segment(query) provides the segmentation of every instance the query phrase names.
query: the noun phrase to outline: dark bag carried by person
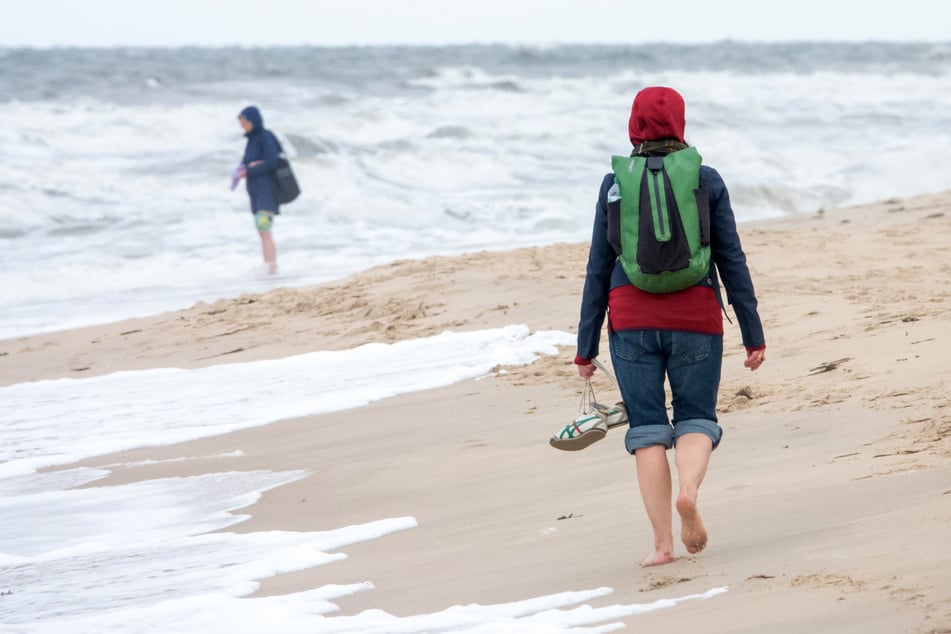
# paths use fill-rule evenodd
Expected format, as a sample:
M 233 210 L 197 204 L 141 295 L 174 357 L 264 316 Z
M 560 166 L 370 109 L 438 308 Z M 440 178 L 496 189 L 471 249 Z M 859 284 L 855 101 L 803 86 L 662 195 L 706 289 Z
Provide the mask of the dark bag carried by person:
M 278 204 L 285 204 L 293 201 L 300 195 L 300 188 L 297 181 L 290 164 L 279 142 L 278 141 L 279 153 L 276 167 L 271 173 L 272 186 L 275 199 Z

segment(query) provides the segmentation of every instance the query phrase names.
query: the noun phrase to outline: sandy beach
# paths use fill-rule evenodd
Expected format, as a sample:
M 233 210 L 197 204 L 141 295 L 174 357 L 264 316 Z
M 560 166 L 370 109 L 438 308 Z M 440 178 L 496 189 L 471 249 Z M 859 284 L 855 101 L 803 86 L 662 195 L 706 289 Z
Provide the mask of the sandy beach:
M 591 606 L 644 603 L 726 587 L 728 592 L 708 600 L 618 619 L 631 631 L 774 632 L 951 632 L 951 285 L 951 191 L 740 226 L 767 334 L 767 362 L 756 374 L 746 370 L 737 326 L 726 323 L 720 409 L 725 438 L 713 457 L 699 503 L 711 542 L 695 557 L 680 547 L 677 562 L 644 570 L 637 563 L 651 551 L 651 533 L 635 486 L 634 459 L 625 453 L 620 429 L 580 453 L 552 450 L 547 439 L 575 415 L 582 384 L 571 362 L 574 350 L 440 389 L 403 395 L 351 410 L 296 419 L 177 445 L 141 449 L 85 460 L 87 467 L 187 456 L 193 460 L 116 468 L 100 485 L 228 470 L 307 469 L 310 477 L 267 492 L 233 531 L 325 530 L 387 517 L 414 516 L 419 527 L 348 547 L 346 561 L 262 580 L 258 595 L 274 595 L 338 583 L 372 581 L 375 587 L 337 602 L 343 615 L 378 608 L 399 616 L 440 611 L 452 605 L 505 603 L 571 590 L 614 589 Z M 323 286 L 240 296 L 157 316 L 0 342 L 0 385 L 162 367 L 197 368 L 429 336 L 446 330 L 469 331 L 523 323 L 531 329 L 575 332 L 588 245 L 561 245 L 393 263 Z M 609 380 L 599 373 L 594 388 L 604 402 L 620 398 Z

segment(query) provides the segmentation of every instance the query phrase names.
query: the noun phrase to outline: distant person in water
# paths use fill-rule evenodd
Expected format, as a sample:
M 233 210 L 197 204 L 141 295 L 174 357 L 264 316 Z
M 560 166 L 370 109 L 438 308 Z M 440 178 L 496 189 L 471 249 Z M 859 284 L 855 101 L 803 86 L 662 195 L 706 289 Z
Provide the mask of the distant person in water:
M 274 134 L 263 126 L 263 118 L 258 108 L 254 106 L 249 106 L 240 112 L 238 120 L 245 133 L 247 141 L 242 162 L 236 169 L 232 179 L 232 190 L 241 179 L 246 179 L 246 184 L 256 228 L 260 236 L 264 261 L 269 274 L 277 274 L 277 255 L 272 233 L 274 217 L 280 213 L 279 206 L 274 196 L 272 188 L 271 174 L 276 167 L 280 151 L 280 145 Z

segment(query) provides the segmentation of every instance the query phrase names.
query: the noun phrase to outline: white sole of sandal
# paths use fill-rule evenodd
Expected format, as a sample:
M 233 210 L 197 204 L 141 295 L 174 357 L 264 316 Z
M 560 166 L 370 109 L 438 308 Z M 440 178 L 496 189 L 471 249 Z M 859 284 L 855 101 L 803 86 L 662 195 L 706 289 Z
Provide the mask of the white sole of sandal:
M 574 438 L 564 438 L 552 437 L 549 444 L 556 449 L 567 451 L 574 451 L 581 450 L 604 438 L 607 433 L 604 429 L 595 428 L 587 431 Z

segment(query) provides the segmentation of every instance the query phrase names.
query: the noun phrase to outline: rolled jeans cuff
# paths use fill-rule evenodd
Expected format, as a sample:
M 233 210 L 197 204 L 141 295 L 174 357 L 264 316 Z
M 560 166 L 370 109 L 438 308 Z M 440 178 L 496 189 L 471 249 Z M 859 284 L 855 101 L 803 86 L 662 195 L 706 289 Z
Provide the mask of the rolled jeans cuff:
M 716 449 L 722 437 L 722 428 L 715 422 L 705 419 L 689 419 L 676 422 L 673 430 L 674 444 L 683 435 L 689 433 L 700 433 L 709 437 L 712 441 L 713 449 Z
M 674 429 L 668 424 L 656 424 L 654 425 L 639 425 L 628 429 L 625 438 L 625 446 L 628 452 L 632 454 L 638 449 L 654 446 L 661 445 L 668 449 L 672 448 L 674 441 Z

